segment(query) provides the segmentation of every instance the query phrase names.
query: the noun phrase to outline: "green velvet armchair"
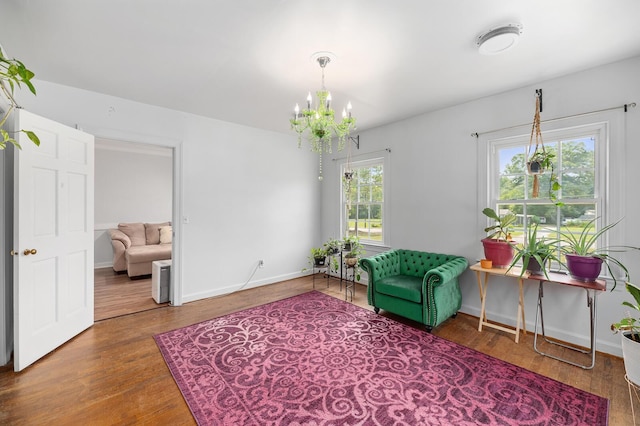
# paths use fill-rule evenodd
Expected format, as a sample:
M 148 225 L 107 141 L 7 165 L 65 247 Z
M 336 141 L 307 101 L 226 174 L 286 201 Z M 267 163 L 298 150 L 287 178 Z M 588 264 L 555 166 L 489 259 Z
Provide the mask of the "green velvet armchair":
M 361 267 L 368 273 L 368 302 L 377 314 L 382 309 L 424 324 L 429 331 L 447 319 L 456 315 L 461 305 L 461 294 L 457 278 L 468 266 L 467 260 L 460 256 L 396 249 L 360 260 Z

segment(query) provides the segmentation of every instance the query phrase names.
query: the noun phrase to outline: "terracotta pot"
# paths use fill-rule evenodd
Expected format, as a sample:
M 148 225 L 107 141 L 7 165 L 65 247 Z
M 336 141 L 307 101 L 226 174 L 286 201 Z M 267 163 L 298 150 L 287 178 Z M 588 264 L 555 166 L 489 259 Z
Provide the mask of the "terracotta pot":
M 491 269 L 493 265 L 492 266 L 492 261 L 487 259 L 481 259 L 480 262 L 482 268 L 487 269 Z
M 640 386 L 640 342 L 634 340 L 629 337 L 633 332 L 628 331 L 622 333 L 622 346 L 623 356 L 626 374 L 628 379 L 635 384 Z
M 493 268 L 507 268 L 512 262 L 514 251 L 513 247 L 507 242 L 503 240 L 499 240 L 485 238 L 482 241 L 484 248 L 485 258 L 492 261 Z
M 567 254 L 566 259 L 567 267 L 571 277 L 577 280 L 585 282 L 592 282 L 596 280 L 600 274 L 603 261 L 601 258 L 590 256 L 583 256 L 571 254 Z

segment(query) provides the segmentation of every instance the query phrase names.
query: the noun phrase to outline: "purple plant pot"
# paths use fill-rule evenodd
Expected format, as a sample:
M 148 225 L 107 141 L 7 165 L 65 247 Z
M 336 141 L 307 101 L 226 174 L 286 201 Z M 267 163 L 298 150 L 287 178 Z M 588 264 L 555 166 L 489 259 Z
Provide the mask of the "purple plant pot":
M 485 238 L 482 241 L 484 248 L 485 258 L 492 261 L 492 268 L 506 268 L 511 264 L 514 252 L 513 248 L 508 242 Z
M 591 282 L 596 280 L 600 274 L 603 261 L 601 258 L 590 256 L 583 256 L 571 254 L 567 254 L 566 259 L 567 267 L 571 277 L 577 280 L 585 282 Z

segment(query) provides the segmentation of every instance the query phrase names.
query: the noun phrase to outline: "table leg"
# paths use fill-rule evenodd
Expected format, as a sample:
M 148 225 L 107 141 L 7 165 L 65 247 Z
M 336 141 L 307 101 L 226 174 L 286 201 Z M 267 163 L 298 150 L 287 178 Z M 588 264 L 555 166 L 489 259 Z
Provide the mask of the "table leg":
M 481 307 L 480 318 L 479 324 L 478 331 L 482 331 L 483 322 L 487 321 L 486 316 L 486 294 L 488 285 L 489 275 L 488 273 L 485 273 L 484 282 L 481 286 L 479 272 L 477 272 L 478 278 L 478 282 L 480 290 Z
M 596 306 L 597 294 L 591 295 L 588 289 L 584 288 L 587 294 L 587 304 L 590 310 L 590 350 L 584 350 L 570 344 L 566 344 L 547 339 L 545 333 L 543 313 L 543 285 L 544 281 L 540 281 L 539 286 L 538 304 L 536 312 L 536 318 L 534 332 L 534 350 L 541 355 L 585 369 L 592 369 L 595 365 L 595 356 L 596 352 L 595 348 L 596 330 Z M 591 354 L 591 364 L 589 365 L 576 363 L 563 358 L 542 352 L 537 346 L 538 326 L 538 317 L 540 318 L 541 330 L 541 335 L 545 342 L 584 354 Z
M 523 288 L 524 284 L 524 279 L 520 277 L 519 282 L 519 305 L 521 309 L 522 327 L 522 329 L 525 336 L 527 334 L 525 317 L 524 300 Z

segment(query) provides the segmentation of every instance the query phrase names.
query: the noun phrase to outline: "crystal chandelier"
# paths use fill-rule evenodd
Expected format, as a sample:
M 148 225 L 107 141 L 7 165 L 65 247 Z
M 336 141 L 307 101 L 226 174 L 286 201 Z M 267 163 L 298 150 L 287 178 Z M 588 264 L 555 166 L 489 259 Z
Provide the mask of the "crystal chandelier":
M 324 69 L 330 61 L 330 56 L 321 55 L 316 58 L 322 70 L 322 88 L 316 92 L 317 104 L 313 108 L 313 98 L 309 91 L 306 101 L 306 109 L 301 110 L 297 103 L 291 121 L 291 128 L 298 133 L 298 147 L 301 148 L 303 132 L 309 131 L 307 137 L 310 142 L 310 147 L 313 152 L 320 154 L 320 175 L 318 179 L 322 180 L 322 152 L 332 153 L 332 140 L 335 136 L 338 141 L 338 151 L 342 150 L 351 131 L 355 129 L 355 120 L 351 112 L 352 107 L 350 101 L 343 110 L 341 122 L 335 121 L 335 113 L 331 106 L 332 100 L 331 93 L 326 90 L 324 80 Z

